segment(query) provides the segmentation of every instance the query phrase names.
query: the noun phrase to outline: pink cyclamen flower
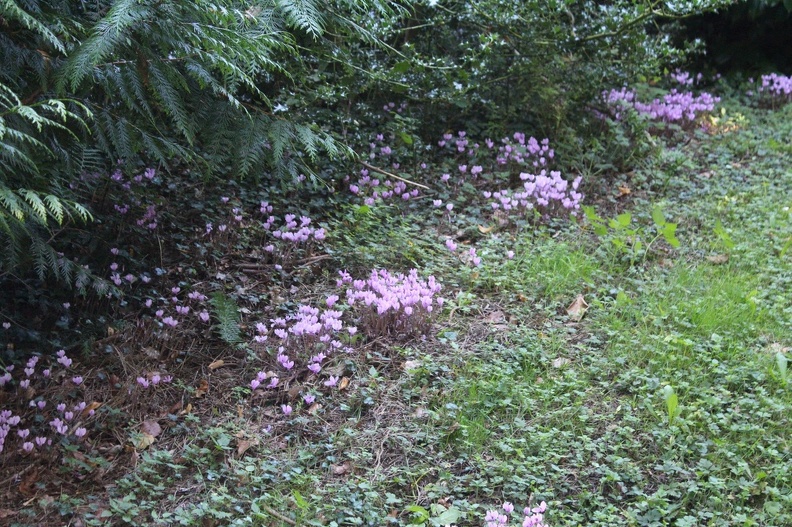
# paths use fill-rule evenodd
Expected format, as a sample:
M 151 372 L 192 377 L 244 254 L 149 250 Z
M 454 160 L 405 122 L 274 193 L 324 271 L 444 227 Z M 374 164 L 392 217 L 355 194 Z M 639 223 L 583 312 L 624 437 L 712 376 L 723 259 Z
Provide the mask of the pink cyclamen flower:
M 281 408 L 285 416 L 286 415 L 287 416 L 291 414 L 293 410 L 291 406 L 287 404 L 285 404 L 281 406 Z
M 34 446 L 35 445 L 31 442 L 25 442 L 22 446 L 23 450 L 28 453 L 29 453 L 33 450 Z
M 306 394 L 303 398 L 306 404 L 311 404 L 315 401 L 316 397 L 314 395 L 310 394 Z
M 326 380 L 323 384 L 328 387 L 332 387 L 336 386 L 339 379 L 339 377 L 337 376 L 330 376 L 328 380 Z

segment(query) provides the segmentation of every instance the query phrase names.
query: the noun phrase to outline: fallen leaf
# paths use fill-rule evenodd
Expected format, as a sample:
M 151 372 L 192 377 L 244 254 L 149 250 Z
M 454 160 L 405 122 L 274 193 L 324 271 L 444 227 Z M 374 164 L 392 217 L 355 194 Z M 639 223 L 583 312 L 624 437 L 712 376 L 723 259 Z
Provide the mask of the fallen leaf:
M 183 415 L 191 413 L 192 407 L 191 403 L 188 403 L 186 407 L 178 413 L 180 414 L 178 415 Z
M 247 450 L 254 446 L 257 446 L 259 443 L 258 439 L 255 438 L 251 439 L 241 439 L 237 441 L 237 455 L 239 459 L 244 455 Z
M 585 300 L 583 295 L 579 294 L 573 302 L 568 306 L 566 310 L 571 320 L 578 322 L 584 317 L 589 307 Z
M 631 189 L 625 184 L 618 186 L 618 193 L 617 198 L 620 198 L 631 194 Z
M 27 496 L 32 496 L 35 492 L 34 486 L 38 479 L 38 471 L 34 469 L 34 470 L 26 475 L 22 481 L 19 486 L 19 490 L 22 495 Z
M 225 363 L 223 359 L 218 359 L 220 360 L 216 360 L 209 364 L 208 369 L 212 371 L 221 367 L 225 365 Z
M 160 425 L 154 420 L 145 420 L 141 425 L 140 429 L 144 434 L 148 434 L 156 438 L 162 431 Z
M 92 401 L 82 412 L 81 415 L 83 418 L 88 416 L 91 412 L 96 410 L 97 409 L 102 406 L 102 403 L 96 401 Z
M 350 379 L 348 377 L 344 377 L 339 381 L 338 388 L 339 390 L 343 390 L 347 388 L 348 387 L 350 383 Z
M 408 360 L 403 363 L 403 368 L 405 371 L 414 370 L 419 368 L 421 364 L 421 361 L 415 360 Z
M 308 410 L 307 410 L 309 414 L 313 415 L 317 413 L 322 407 L 319 403 L 313 403 L 309 408 Z
M 180 411 L 183 407 L 183 401 L 180 400 L 175 403 L 168 409 L 167 414 L 175 415 L 178 411 L 180 414 Z
M 334 475 L 343 475 L 351 471 L 351 464 L 347 461 L 342 464 L 338 465 L 331 465 L 331 469 Z
M 552 366 L 555 368 L 560 368 L 567 364 L 571 363 L 570 359 L 563 357 L 558 357 L 552 361 Z
M 18 511 L 17 511 L 10 509 L 0 509 L 0 519 L 2 519 L 14 516 L 18 514 Z
M 152 435 L 144 432 L 134 435 L 131 441 L 135 449 L 139 450 L 143 450 L 147 448 L 153 444 L 157 439 Z
M 506 315 L 500 310 L 489 313 L 484 319 L 485 322 L 494 324 L 501 323 L 506 321 Z
M 421 407 L 417 407 L 415 411 L 412 413 L 413 417 L 418 418 L 422 418 L 428 415 L 428 411 L 425 408 Z
M 195 398 L 200 398 L 204 396 L 208 393 L 209 389 L 209 384 L 206 379 L 202 379 L 199 384 L 195 392 Z
M 303 388 L 304 387 L 300 384 L 295 384 L 295 385 L 291 387 L 288 391 L 288 398 L 291 400 L 295 400 L 299 395 Z
M 485 227 L 481 225 L 478 225 L 478 229 L 480 233 L 485 234 L 487 234 L 491 232 L 494 228 L 494 226 Z
M 721 265 L 727 263 L 729 260 L 729 254 L 719 254 L 715 255 L 707 256 L 707 260 L 711 263 L 715 265 Z

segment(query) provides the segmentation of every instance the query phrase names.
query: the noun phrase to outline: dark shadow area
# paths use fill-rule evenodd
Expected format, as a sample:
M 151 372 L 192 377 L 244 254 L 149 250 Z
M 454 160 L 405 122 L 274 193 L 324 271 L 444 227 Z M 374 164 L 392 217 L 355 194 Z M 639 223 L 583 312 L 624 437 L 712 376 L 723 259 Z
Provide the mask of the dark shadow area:
M 681 23 L 682 29 L 681 36 L 688 40 L 701 39 L 705 42 L 706 54 L 698 57 L 696 65 L 702 68 L 711 68 L 723 73 L 742 72 L 751 75 L 773 71 L 788 74 L 792 71 L 792 2 L 787 1 L 788 7 L 780 0 L 753 0 L 746 2 L 742 2 L 718 13 L 712 13 L 691 18 Z

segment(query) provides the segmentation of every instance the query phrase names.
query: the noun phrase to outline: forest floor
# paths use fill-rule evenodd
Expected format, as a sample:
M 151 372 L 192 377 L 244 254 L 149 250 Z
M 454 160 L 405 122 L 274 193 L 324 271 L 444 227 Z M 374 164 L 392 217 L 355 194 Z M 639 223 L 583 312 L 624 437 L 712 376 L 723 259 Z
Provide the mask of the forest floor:
M 219 251 L 208 257 L 204 246 L 175 237 L 165 243 L 185 259 L 167 258 L 161 267 L 174 297 L 195 291 L 193 315 L 205 309 L 212 319 L 170 327 L 144 310 L 110 326 L 93 344 L 93 360 L 76 351 L 70 372 L 35 395 L 50 402 L 83 400 L 88 406 L 74 410 L 88 435 L 63 441 L 61 454 L 5 457 L 0 484 L 0 523 L 7 525 L 427 525 L 484 525 L 486 512 L 513 502 L 512 521 L 522 524 L 522 508 L 546 502 L 545 520 L 549 526 L 792 526 L 792 374 L 787 371 L 792 332 L 792 104 L 774 112 L 729 102 L 709 133 L 695 132 L 593 191 L 594 207 L 571 222 L 556 220 L 550 226 L 514 225 L 490 215 L 429 207 L 429 199 L 409 210 L 390 206 L 349 208 L 328 226 L 325 249 L 267 260 L 256 237 L 212 239 Z M 296 310 L 298 304 L 322 306 L 336 293 L 344 317 L 357 313 L 336 285 L 339 268 L 366 279 L 366 269 L 383 268 L 435 277 L 445 302 L 431 313 L 431 325 L 408 335 L 357 319 L 358 334 L 339 338 L 351 350 L 328 359 L 320 375 L 279 370 L 274 350 L 254 341 L 255 325 Z M 448 237 L 458 245 L 454 253 L 443 244 Z M 267 390 L 278 370 L 280 385 Z M 471 247 L 482 265 L 472 263 Z M 82 384 L 69 380 L 79 372 Z

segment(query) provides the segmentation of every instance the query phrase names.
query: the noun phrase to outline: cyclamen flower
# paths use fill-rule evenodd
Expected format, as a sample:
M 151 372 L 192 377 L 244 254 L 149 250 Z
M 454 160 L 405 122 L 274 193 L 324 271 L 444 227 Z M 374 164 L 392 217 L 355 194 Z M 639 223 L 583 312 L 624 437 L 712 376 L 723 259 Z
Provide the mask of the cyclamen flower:
M 442 206 L 443 204 L 442 200 L 438 200 L 433 200 L 433 206 L 437 208 Z
M 290 405 L 286 404 L 285 404 L 280 407 L 282 408 L 283 414 L 287 416 L 291 414 L 293 409 L 292 408 Z
M 336 386 L 339 379 L 339 377 L 337 376 L 330 376 L 328 380 L 326 380 L 323 384 L 328 387 L 332 387 Z
M 455 252 L 458 246 L 457 245 L 453 240 L 449 238 L 445 241 L 445 245 L 451 252 Z
M 310 394 L 306 394 L 303 398 L 306 404 L 311 404 L 315 401 L 316 397 L 314 395 Z

